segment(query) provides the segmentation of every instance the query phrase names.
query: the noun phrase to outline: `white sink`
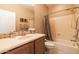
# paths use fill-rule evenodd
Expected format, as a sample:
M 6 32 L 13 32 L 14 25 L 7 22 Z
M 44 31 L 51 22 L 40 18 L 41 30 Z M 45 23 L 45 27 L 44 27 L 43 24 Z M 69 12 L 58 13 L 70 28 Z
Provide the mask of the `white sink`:
M 23 37 L 24 36 L 17 36 L 13 38 L 11 39 L 19 39 Z
M 23 36 L 17 36 L 13 39 L 25 39 L 33 37 L 33 35 L 27 35 Z

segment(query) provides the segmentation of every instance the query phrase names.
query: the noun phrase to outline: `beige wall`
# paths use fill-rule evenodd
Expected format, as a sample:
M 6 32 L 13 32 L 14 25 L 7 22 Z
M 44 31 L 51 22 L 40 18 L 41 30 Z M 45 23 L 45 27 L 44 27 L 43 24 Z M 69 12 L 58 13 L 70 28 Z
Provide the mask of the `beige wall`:
M 56 39 L 60 39 L 71 40 L 75 38 L 73 37 L 75 34 L 76 33 L 74 29 L 71 28 L 72 16 L 72 14 L 68 15 L 61 16 L 60 14 L 56 17 L 54 17 L 50 15 L 49 18 L 51 26 L 52 34 L 53 37 L 56 41 Z M 56 5 L 52 7 L 49 7 L 49 13 L 61 10 L 69 8 L 76 6 L 79 6 L 79 5 Z M 66 11 L 65 13 L 67 13 Z
M 5 9 L 10 11 L 14 11 L 16 14 L 16 20 L 17 26 L 16 24 L 16 29 L 19 30 L 19 22 L 20 18 L 25 17 L 23 18 L 30 19 L 34 17 L 34 12 L 25 6 L 24 5 L 12 4 L 0 4 L 0 9 Z M 31 26 L 31 25 L 30 24 L 30 26 Z
M 43 23 L 43 19 L 45 15 L 46 15 L 48 11 L 46 6 L 41 4 L 42 5 L 38 4 L 40 5 L 36 5 L 34 6 L 35 14 L 35 26 L 36 32 L 43 33 L 43 28 L 44 30 Z

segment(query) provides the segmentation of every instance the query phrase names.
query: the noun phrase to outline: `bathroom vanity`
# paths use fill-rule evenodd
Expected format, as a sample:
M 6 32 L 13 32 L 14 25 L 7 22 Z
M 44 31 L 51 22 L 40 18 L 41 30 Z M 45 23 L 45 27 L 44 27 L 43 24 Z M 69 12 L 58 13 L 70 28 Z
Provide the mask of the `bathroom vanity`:
M 0 47 L 0 53 L 3 54 L 43 54 L 45 50 L 44 42 L 45 34 L 41 34 L 35 33 L 37 34 L 28 34 L 24 36 L 16 36 L 15 38 L 11 38 L 1 39 L 0 41 L 0 45 L 1 49 Z
M 8 51 L 3 54 L 33 54 L 34 52 L 34 45 L 33 47 L 34 43 L 35 42 L 32 42 L 25 44 L 15 48 Z

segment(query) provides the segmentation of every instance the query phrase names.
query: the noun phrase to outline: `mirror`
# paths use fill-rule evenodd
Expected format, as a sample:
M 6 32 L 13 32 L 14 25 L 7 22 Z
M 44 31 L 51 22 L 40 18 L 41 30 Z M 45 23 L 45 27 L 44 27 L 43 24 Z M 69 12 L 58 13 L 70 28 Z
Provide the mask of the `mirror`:
M 0 9 L 0 34 L 4 34 L 5 33 L 6 34 L 11 32 L 16 31 L 16 13 L 14 12 L 2 9 Z
M 20 30 L 22 32 L 26 31 L 27 33 L 29 28 L 34 28 L 34 7 L 30 5 L 26 4 L 22 5 L 24 4 L 13 4 L 15 5 L 11 4 L 9 5 L 5 4 L 1 4 L 3 5 L 0 5 L 0 38 L 2 38 L 6 37 L 4 38 L 8 37 L 12 36 L 10 35 L 15 36 L 19 35 Z M 17 34 L 17 33 L 18 33 L 19 34 Z M 15 34 L 16 34 L 16 35 L 15 35 Z

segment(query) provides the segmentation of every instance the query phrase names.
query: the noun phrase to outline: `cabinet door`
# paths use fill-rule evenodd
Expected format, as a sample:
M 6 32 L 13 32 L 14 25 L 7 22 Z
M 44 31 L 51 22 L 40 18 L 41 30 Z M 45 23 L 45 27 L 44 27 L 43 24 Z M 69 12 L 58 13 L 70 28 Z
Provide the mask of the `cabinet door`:
M 43 54 L 45 50 L 44 39 L 44 37 L 43 37 L 41 38 L 40 38 L 36 40 L 35 41 L 35 54 Z
M 6 52 L 6 54 L 33 54 L 34 52 L 34 42 L 30 42 L 30 43 L 24 45 L 16 48 L 10 51 Z

